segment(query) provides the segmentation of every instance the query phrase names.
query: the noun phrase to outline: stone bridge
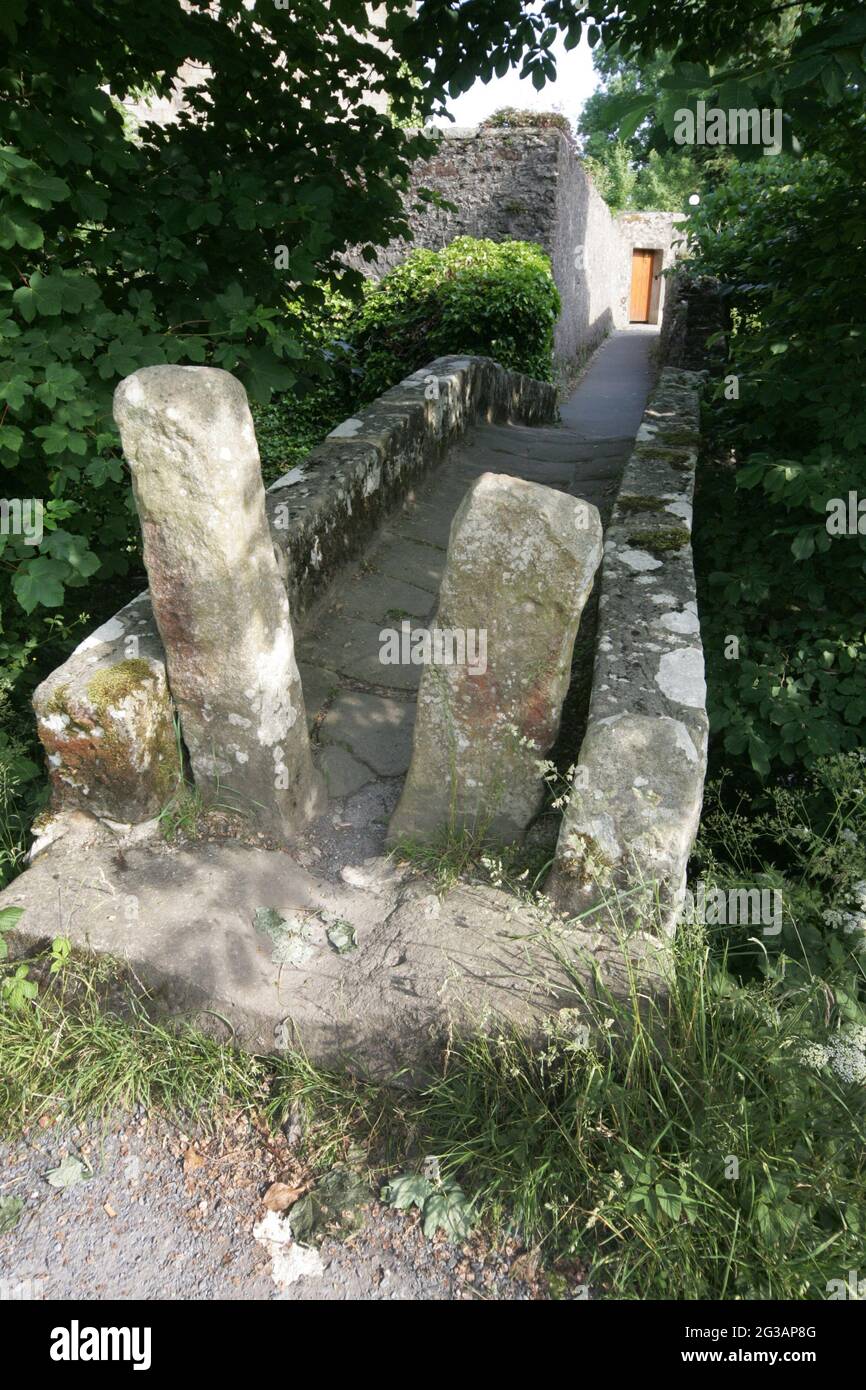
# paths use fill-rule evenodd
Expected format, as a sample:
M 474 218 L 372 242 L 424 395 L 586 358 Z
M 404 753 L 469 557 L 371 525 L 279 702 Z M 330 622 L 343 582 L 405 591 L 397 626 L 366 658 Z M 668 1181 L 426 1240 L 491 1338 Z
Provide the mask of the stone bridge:
M 707 737 L 702 655 L 691 559 L 691 499 L 698 438 L 697 376 L 665 368 L 652 390 L 654 329 L 616 332 L 597 353 L 558 421 L 554 389 L 478 358 L 439 358 L 392 389 L 265 492 L 244 390 L 229 375 L 202 368 L 147 368 L 120 385 L 115 406 L 140 513 L 150 588 L 88 638 L 38 690 L 34 703 L 53 783 L 53 813 L 31 854 L 31 867 L 0 899 L 26 908 L 18 933 L 22 948 L 60 933 L 126 961 L 169 1003 L 222 1013 L 250 1046 L 287 1045 L 295 1035 L 320 1059 L 350 1059 L 382 1076 L 421 1066 L 451 1030 L 503 1019 L 530 1028 L 587 1011 L 587 997 L 626 989 L 636 971 L 648 999 L 661 991 L 701 803 Z M 443 897 L 386 853 L 407 838 L 436 852 L 443 833 L 467 830 L 495 845 L 531 835 L 546 801 L 546 767 L 567 704 L 576 761 L 543 899 L 461 884 Z M 231 830 L 176 849 L 164 844 L 156 823 L 186 776 Z

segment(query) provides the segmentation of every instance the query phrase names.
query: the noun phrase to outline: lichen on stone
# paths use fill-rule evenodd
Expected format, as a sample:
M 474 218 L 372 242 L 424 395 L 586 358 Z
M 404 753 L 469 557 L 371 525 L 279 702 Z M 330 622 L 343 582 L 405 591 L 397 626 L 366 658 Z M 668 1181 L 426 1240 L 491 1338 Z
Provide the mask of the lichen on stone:
M 69 714 L 68 705 L 69 689 L 67 684 L 58 684 L 45 703 L 44 708 L 45 714 Z
M 662 447 L 676 447 L 697 449 L 699 442 L 699 433 L 695 428 L 687 427 L 675 428 L 663 427 L 662 437 L 659 441 Z
M 682 549 L 689 541 L 691 535 L 685 527 L 671 527 L 654 530 L 645 530 L 632 533 L 628 537 L 629 544 L 653 554 L 658 554 Z
M 593 884 L 602 886 L 610 883 L 614 866 L 609 857 L 603 852 L 596 839 L 589 833 L 574 829 L 568 832 L 566 840 L 566 854 L 562 859 L 562 867 L 570 875 L 586 886 Z
M 696 447 L 691 448 L 669 444 L 666 440 L 637 442 L 633 451 L 636 458 L 646 461 L 668 462 L 673 466 L 679 465 L 691 467 L 696 451 Z

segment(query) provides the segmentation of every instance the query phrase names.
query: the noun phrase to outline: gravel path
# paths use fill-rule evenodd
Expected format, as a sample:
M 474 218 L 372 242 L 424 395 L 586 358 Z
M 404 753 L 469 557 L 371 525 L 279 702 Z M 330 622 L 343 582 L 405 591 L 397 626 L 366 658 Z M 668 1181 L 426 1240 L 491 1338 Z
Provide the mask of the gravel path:
M 16 1142 L 0 1145 L 0 1195 L 24 1198 L 25 1207 L 14 1230 L 0 1236 L 0 1280 L 25 1286 L 30 1296 L 54 1300 L 393 1300 L 528 1299 L 544 1297 L 530 1257 L 511 1250 L 492 1252 L 475 1238 L 464 1247 L 424 1238 L 416 1219 L 371 1202 L 363 1229 L 342 1242 L 327 1237 L 321 1247 L 322 1275 L 305 1277 L 281 1290 L 275 1285 L 269 1252 L 254 1238 L 253 1228 L 266 1214 L 261 1198 L 275 1177 L 292 1179 L 292 1155 L 285 1138 L 257 1130 L 246 1118 L 227 1123 L 215 1136 L 194 1140 L 142 1115 L 135 1119 L 82 1130 L 49 1126 L 32 1129 Z M 64 1190 L 51 1187 L 45 1177 L 69 1153 L 84 1160 L 93 1171 L 90 1178 Z

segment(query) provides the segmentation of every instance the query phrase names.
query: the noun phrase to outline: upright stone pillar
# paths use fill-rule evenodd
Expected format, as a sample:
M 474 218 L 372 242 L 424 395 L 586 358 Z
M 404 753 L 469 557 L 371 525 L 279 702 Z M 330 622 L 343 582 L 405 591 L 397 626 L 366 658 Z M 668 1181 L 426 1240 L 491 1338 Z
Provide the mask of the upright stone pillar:
M 227 372 L 206 367 L 153 366 L 126 377 L 115 391 L 114 408 L 140 517 L 153 611 L 165 649 L 170 690 L 176 702 L 196 784 L 208 801 L 231 805 L 271 834 L 281 837 L 297 832 L 324 805 L 324 793 L 312 761 L 286 591 L 281 579 L 265 515 L 265 499 L 254 429 L 243 385 Z
M 541 807 L 545 791 L 543 760 L 555 741 L 570 680 L 572 653 L 580 617 L 602 556 L 602 528 L 596 508 L 569 495 L 510 476 L 485 473 L 471 488 L 452 521 L 446 566 L 430 646 L 433 658 L 421 677 L 411 763 L 403 792 L 389 827 L 389 840 L 434 840 L 443 829 L 470 828 L 491 842 L 508 842 L 520 836 Z

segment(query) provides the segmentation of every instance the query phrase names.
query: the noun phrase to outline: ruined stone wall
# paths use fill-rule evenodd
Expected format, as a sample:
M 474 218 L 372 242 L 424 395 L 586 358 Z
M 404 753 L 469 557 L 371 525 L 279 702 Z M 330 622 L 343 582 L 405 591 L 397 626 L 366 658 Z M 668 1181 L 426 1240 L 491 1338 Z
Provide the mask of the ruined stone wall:
M 683 215 L 659 212 L 612 215 L 584 169 L 572 143 L 558 129 L 489 129 L 480 127 L 445 129 L 437 152 L 414 169 L 406 199 L 406 211 L 413 238 L 389 242 L 374 262 L 365 262 L 358 252 L 346 258 L 352 266 L 377 279 L 402 262 L 416 246 L 438 251 L 460 236 L 534 242 L 550 256 L 555 280 L 562 299 L 562 311 L 555 333 L 556 358 L 569 361 L 580 351 L 593 348 L 612 328 L 628 324 L 632 248 L 657 249 L 659 273 L 673 263 L 676 253 L 676 224 Z M 451 209 L 418 203 L 419 190 L 427 188 L 451 203 Z M 653 322 L 662 318 L 664 282 L 658 279 L 654 295 Z
M 493 130 L 454 127 L 442 132 L 439 150 L 428 160 L 420 161 L 413 172 L 405 201 L 412 240 L 394 240 L 381 250 L 375 262 L 365 262 L 359 254 L 348 258 L 355 267 L 377 279 L 402 262 L 416 246 L 438 251 L 458 237 L 465 235 L 497 241 L 521 240 L 537 242 L 548 254 L 552 254 L 552 231 L 557 218 L 558 145 L 565 142 L 556 130 Z M 453 206 L 448 211 L 431 204 L 416 206 L 421 188 L 441 194 Z
M 464 235 L 496 241 L 528 241 L 539 245 L 550 257 L 563 305 L 555 336 L 556 357 L 570 360 L 581 347 L 594 346 L 614 324 L 612 305 L 618 282 L 619 244 L 612 216 L 584 171 L 570 142 L 556 129 L 515 129 L 453 128 L 443 132 L 438 152 L 415 168 L 405 202 L 413 239 L 392 241 L 371 264 L 355 254 L 349 264 L 377 279 L 402 262 L 415 247 L 438 250 Z M 437 192 L 452 205 L 450 209 L 417 204 L 421 188 Z

